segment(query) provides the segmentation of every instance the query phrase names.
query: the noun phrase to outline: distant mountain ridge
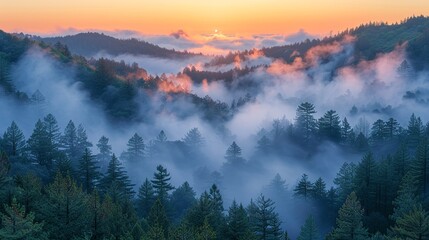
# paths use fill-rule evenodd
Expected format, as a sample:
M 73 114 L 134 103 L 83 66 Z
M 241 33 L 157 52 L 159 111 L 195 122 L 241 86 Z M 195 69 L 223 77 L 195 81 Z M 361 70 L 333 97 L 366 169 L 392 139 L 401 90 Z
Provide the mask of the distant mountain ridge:
M 40 40 L 50 44 L 54 44 L 58 42 L 67 46 L 72 53 L 88 57 L 90 57 L 100 52 L 104 52 L 113 55 L 129 54 L 140 55 L 144 55 L 161 58 L 187 58 L 200 55 L 200 54 L 191 53 L 184 51 L 178 51 L 160 47 L 160 46 L 144 41 L 133 38 L 129 39 L 120 39 L 109 36 L 102 33 L 90 32 L 85 33 L 79 33 L 75 35 L 62 36 L 58 37 L 51 37 L 41 38 Z
M 356 37 L 354 45 L 354 53 L 356 61 L 363 60 L 373 60 L 378 54 L 390 52 L 397 46 L 407 42 L 406 51 L 407 55 L 414 67 L 419 70 L 429 68 L 429 17 L 421 16 L 411 17 L 399 23 L 392 24 L 382 23 L 374 23 L 364 24 L 352 29 L 344 31 L 334 36 L 321 39 L 308 40 L 298 43 L 287 45 L 264 48 L 260 50 L 266 57 L 280 59 L 291 64 L 298 55 L 296 53 L 304 54 L 313 47 L 320 45 L 330 44 L 336 41 L 340 41 L 344 36 L 349 35 Z M 208 65 L 215 66 L 230 64 L 238 59 L 243 60 L 248 56 L 254 54 L 254 50 L 247 50 L 245 51 L 234 52 L 224 56 L 220 56 L 212 60 Z

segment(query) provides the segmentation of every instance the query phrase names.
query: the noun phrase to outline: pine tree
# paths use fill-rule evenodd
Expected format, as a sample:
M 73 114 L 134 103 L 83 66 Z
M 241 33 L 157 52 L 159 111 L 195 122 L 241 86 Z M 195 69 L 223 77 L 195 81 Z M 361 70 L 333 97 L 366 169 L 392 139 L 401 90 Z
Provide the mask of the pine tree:
M 128 149 L 127 150 L 126 155 L 127 153 L 127 159 L 130 161 L 139 161 L 143 160 L 144 157 L 145 145 L 142 137 L 135 133 L 129 140 L 127 144 Z
M 88 231 L 89 222 L 87 207 L 87 198 L 83 192 L 71 178 L 70 176 L 62 176 L 61 174 L 57 173 L 53 182 L 46 189 L 46 199 L 44 200 L 40 210 L 43 216 L 43 220 L 47 223 L 46 226 L 50 233 L 50 239 L 71 239 Z
M 210 214 L 208 219 L 210 226 L 212 226 L 218 237 L 221 237 L 221 235 L 224 229 L 226 224 L 223 211 L 224 211 L 223 202 L 222 196 L 219 189 L 218 188 L 215 184 L 213 184 L 209 191 L 210 210 Z
M 245 209 L 242 205 L 238 205 L 235 200 L 234 200 L 228 211 L 227 226 L 227 230 L 225 234 L 226 239 L 233 240 L 250 239 L 253 237 L 250 228 L 249 220 L 247 216 L 247 213 Z
M 167 238 L 167 233 L 169 228 L 169 224 L 165 210 L 163 205 L 160 199 L 157 199 L 151 209 L 148 218 L 149 225 L 150 229 L 155 229 L 159 228 L 162 229 L 164 238 Z
M 396 221 L 396 225 L 392 229 L 395 236 L 404 239 L 412 239 L 418 240 L 429 239 L 429 213 L 423 209 L 424 208 L 420 205 L 413 207 L 412 211 L 400 217 Z
M 304 224 L 301 228 L 301 230 L 297 240 L 319 240 L 320 238 L 318 229 L 315 221 L 313 216 L 311 214 L 306 220 Z
M 308 102 L 304 102 L 299 105 L 296 111 L 295 125 L 298 132 L 301 137 L 302 135 L 302 140 L 304 143 L 308 143 L 317 130 L 317 123 L 313 115 L 316 113 L 314 105 Z
M 88 139 L 86 132 L 86 131 L 82 125 L 83 124 L 79 124 L 76 132 L 77 138 L 77 144 L 76 142 L 77 151 L 76 156 L 79 160 L 81 158 L 85 151 L 85 149 L 89 148 L 93 146 L 92 143 L 89 142 Z
M 362 202 L 366 213 L 373 211 L 375 209 L 376 195 L 377 166 L 372 154 L 373 153 L 367 153 L 357 167 L 356 172 L 355 182 L 356 190 L 356 194 Z
M 52 162 L 49 162 L 53 159 L 49 159 L 49 155 L 48 154 L 49 152 L 48 147 L 49 147 L 47 131 L 46 126 L 42 123 L 43 122 L 39 119 L 36 124 L 32 134 L 28 140 L 28 145 L 30 152 L 33 157 L 40 165 L 49 167 L 52 166 Z
M 97 158 L 100 162 L 104 163 L 106 163 L 110 160 L 112 152 L 112 148 L 110 144 L 109 146 L 109 138 L 102 136 L 96 145 L 99 150 L 99 155 L 98 153 Z
M 201 195 L 197 202 L 197 204 L 192 207 L 189 211 L 186 217 L 186 219 L 192 227 L 198 228 L 202 227 L 202 225 L 205 219 L 207 219 L 212 216 L 211 215 L 212 211 L 212 206 L 211 202 L 209 198 L 209 194 L 205 191 Z
M 399 186 L 398 195 L 393 202 L 394 209 L 393 214 L 389 217 L 395 221 L 399 218 L 402 217 L 407 213 L 411 211 L 419 203 L 418 199 L 417 194 L 420 193 L 417 183 L 414 177 L 411 172 L 407 172 L 407 174 L 402 178 L 400 188 Z
M 120 203 L 129 199 L 134 195 L 133 186 L 130 181 L 128 176 L 124 170 L 121 164 L 114 154 L 113 154 L 108 166 L 107 172 L 101 180 L 101 187 L 105 193 L 108 193 L 115 203 L 119 201 Z
M 416 152 L 415 160 L 412 162 L 410 172 L 411 170 L 411 173 L 414 177 L 418 187 L 419 187 L 419 192 L 422 193 L 423 197 L 425 198 L 428 196 L 429 192 L 429 171 L 428 167 L 429 163 L 429 147 L 427 139 L 425 138 L 426 139 L 422 139 L 418 145 Z
M 424 133 L 424 127 L 420 117 L 416 117 L 413 112 L 410 118 L 407 131 L 408 143 L 409 143 L 411 147 L 413 147 L 417 146 L 420 140 Z
M 244 164 L 244 160 L 241 155 L 242 151 L 240 147 L 234 141 L 229 147 L 226 151 L 225 158 L 227 160 L 227 164 L 234 166 L 236 166 Z
M 197 240 L 215 240 L 217 236 L 216 237 L 216 233 L 209 224 L 207 219 L 205 219 L 202 226 L 198 229 L 197 234 Z
M 320 176 L 315 182 L 316 183 L 312 184 L 313 186 L 313 188 L 311 190 L 311 194 L 314 199 L 321 201 L 325 199 L 326 197 L 327 192 L 326 189 L 326 184 Z
M 356 172 L 356 166 L 353 162 L 349 163 L 345 162 L 341 167 L 334 180 L 334 184 L 338 186 L 337 190 L 338 196 L 338 200 L 342 205 L 346 199 L 349 194 L 353 191 L 354 187 Z
M 167 202 L 168 196 L 169 195 L 169 191 L 173 190 L 175 188 L 170 184 L 171 176 L 170 178 L 170 173 L 168 173 L 167 169 L 162 166 L 163 165 L 158 165 L 157 168 L 157 172 L 154 173 L 154 177 L 151 181 L 152 184 L 156 194 L 156 198 L 158 198 L 164 206 Z
M 195 197 L 196 193 L 195 192 L 189 184 L 187 181 L 180 186 L 172 192 L 170 202 L 171 205 L 174 206 L 173 213 L 173 219 L 177 221 L 181 220 L 185 215 L 188 211 L 190 209 L 196 204 L 196 200 Z
M 48 239 L 47 236 L 43 230 L 43 223 L 39 223 L 35 222 L 35 214 L 32 212 L 26 212 L 25 208 L 18 203 L 14 197 L 11 206 L 4 205 L 5 214 L 0 212 L 1 221 L 0 236 L 1 239 L 15 240 L 24 239 L 41 240 Z
M 47 162 L 52 163 L 56 159 L 59 157 L 60 138 L 61 136 L 59 127 L 56 119 L 52 114 L 48 114 L 43 120 L 43 124 L 45 125 L 46 134 L 47 154 Z
M 159 143 L 163 143 L 167 141 L 167 137 L 164 131 L 165 130 L 161 130 L 156 139 Z
M 64 130 L 64 133 L 61 139 L 61 144 L 64 149 L 66 154 L 69 159 L 73 161 L 79 158 L 78 153 L 78 138 L 76 128 L 72 120 L 71 119 Z
M 323 117 L 320 118 L 318 122 L 319 124 L 318 129 L 319 127 L 319 132 L 322 137 L 326 137 L 328 139 L 332 141 L 337 142 L 341 139 L 341 133 L 340 120 L 338 114 L 333 110 L 329 110 L 329 111 L 325 113 Z
M 400 126 L 396 119 L 392 119 L 394 118 L 389 118 L 385 123 L 385 129 L 384 134 L 386 138 L 390 140 L 393 139 L 399 135 L 399 130 Z
M 83 185 L 83 188 L 86 193 L 90 193 L 98 184 L 101 177 L 101 175 L 98 170 L 99 168 L 96 164 L 94 157 L 91 152 L 88 148 L 86 148 L 82 157 L 79 162 L 79 167 L 78 174 L 80 181 Z
M 17 156 L 21 154 L 24 148 L 25 144 L 25 138 L 23 132 L 22 132 L 14 121 L 12 121 L 11 125 L 7 129 L 3 136 L 3 143 L 4 149 L 9 156 L 13 157 Z
M 138 201 L 137 199 L 138 204 L 138 208 L 142 217 L 147 217 L 156 199 L 154 190 L 151 182 L 146 178 L 144 182 L 140 187 L 138 191 Z
M 346 117 L 342 120 L 341 125 L 341 138 L 344 143 L 352 143 L 353 141 L 352 136 L 353 130 L 348 122 L 348 121 Z
M 359 202 L 357 199 L 356 195 L 353 191 L 347 198 L 345 202 L 339 211 L 338 216 L 336 223 L 336 227 L 333 231 L 331 235 L 332 239 L 339 240 L 347 239 L 350 240 L 361 240 L 367 239 L 368 233 L 364 227 L 362 221 L 363 215 L 363 211 Z
M 16 197 L 19 203 L 21 203 L 26 211 L 26 213 L 37 210 L 38 202 L 41 199 L 42 195 L 41 191 L 42 187 L 42 183 L 39 177 L 29 172 L 28 174 L 20 176 L 15 176 L 15 185 L 17 189 L 17 193 Z
M 282 234 L 280 227 L 281 222 L 280 221 L 278 215 L 275 211 L 274 203 L 271 199 L 267 198 L 267 200 L 262 194 L 258 198 L 256 206 L 257 206 L 256 211 L 254 215 L 250 215 L 250 223 L 253 224 L 252 228 L 258 238 L 262 240 L 273 239 L 278 239 Z
M 191 153 L 196 153 L 200 151 L 202 146 L 204 145 L 204 139 L 201 134 L 198 128 L 194 128 L 190 130 L 183 139 L 183 141 L 186 145 Z
M 379 119 L 373 123 L 371 130 L 370 137 L 373 143 L 378 143 L 384 140 L 385 138 L 385 124 L 383 120 Z
M 271 143 L 270 139 L 264 135 L 258 140 L 257 144 L 257 148 L 261 153 L 266 154 L 268 153 L 270 149 Z
M 304 197 L 302 198 L 306 199 L 312 194 L 313 185 L 308 179 L 308 178 L 307 174 L 303 174 L 300 180 L 294 190 L 294 195 L 300 197 Z

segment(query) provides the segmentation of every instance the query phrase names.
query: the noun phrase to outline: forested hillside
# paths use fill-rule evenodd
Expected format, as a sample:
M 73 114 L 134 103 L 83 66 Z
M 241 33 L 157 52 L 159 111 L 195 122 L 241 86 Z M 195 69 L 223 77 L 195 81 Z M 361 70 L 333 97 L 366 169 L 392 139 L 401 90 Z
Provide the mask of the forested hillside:
M 94 33 L 84 34 L 47 41 L 21 34 L 0 33 L 0 239 L 205 239 L 300 239 L 429 239 L 429 126 L 428 29 L 428 17 L 413 17 L 396 24 L 367 24 L 321 40 L 313 40 L 286 46 L 249 50 L 215 58 L 209 62 L 185 63 L 179 73 L 151 74 L 144 64 L 105 58 L 86 58 L 78 54 L 105 48 L 113 54 L 152 51 L 157 57 L 182 59 L 195 55 L 165 49 L 135 40 L 120 40 Z M 75 43 L 83 44 L 87 37 L 101 48 L 80 49 Z

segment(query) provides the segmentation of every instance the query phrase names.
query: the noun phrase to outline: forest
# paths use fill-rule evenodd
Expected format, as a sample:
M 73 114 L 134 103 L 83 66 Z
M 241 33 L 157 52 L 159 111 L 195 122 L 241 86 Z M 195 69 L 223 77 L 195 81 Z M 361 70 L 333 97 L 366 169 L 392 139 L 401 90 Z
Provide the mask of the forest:
M 23 34 L 0 33 L 0 239 L 112 239 L 116 240 L 209 239 L 259 240 L 288 239 L 308 240 L 333 239 L 429 239 L 429 125 L 427 111 L 429 100 L 428 58 L 429 17 L 417 16 L 395 24 L 369 23 L 322 39 L 308 40 L 295 44 L 234 52 L 221 56 L 211 56 L 166 49 L 138 39 L 118 39 L 98 33 L 83 33 L 73 36 L 46 38 Z M 156 74 L 144 65 L 133 61 L 148 56 L 181 64 L 180 72 Z M 112 55 L 122 55 L 123 59 L 96 55 L 108 49 Z M 95 49 L 83 49 L 82 39 L 89 40 Z
M 429 127 L 413 114 L 407 126 L 401 127 L 393 117 L 385 121 L 379 119 L 369 127 L 368 122 L 352 128 L 345 117 L 342 121 L 334 110 L 327 111 L 320 119 L 314 119 L 315 107 L 306 101 L 297 107 L 295 122 L 283 129 L 279 120 L 273 121 L 272 129 L 260 136 L 252 157 L 247 160 L 242 157 L 242 149 L 234 142 L 226 149 L 222 167 L 216 173 L 220 175 L 216 180 L 229 179 L 271 156 L 285 154 L 280 150 L 289 144 L 299 145 L 308 151 L 323 140 L 331 141 L 347 151 L 355 151 L 363 156 L 359 162 L 344 162 L 332 183 L 326 183 L 321 176 L 313 182 L 305 172 L 289 190 L 279 172 L 266 186 L 263 192 L 244 203 L 234 200 L 225 208 L 221 190 L 214 181 L 199 195 L 187 181 L 177 186 L 172 186 L 170 173 L 166 167 L 159 165 L 152 169 L 153 175 L 138 176 L 145 179 L 141 185 L 136 185 L 127 173 L 128 169 L 146 168 L 167 152 L 180 151 L 188 162 L 204 158 L 204 138 L 197 128 L 192 128 L 181 140 L 168 140 L 165 132 L 161 131 L 155 139 L 144 141 L 142 136 L 136 133 L 129 138 L 126 150 L 118 157 L 113 153 L 108 137 L 102 136 L 95 145 L 97 151 L 93 154 L 85 128 L 70 121 L 62 132 L 53 114 L 49 114 L 36 122 L 32 134 L 26 139 L 15 121 L 5 130 L 1 142 L 1 200 L 4 204 L 1 215 L 2 225 L 0 232 L 1 239 L 289 239 L 288 230 L 281 227 L 282 223 L 276 210 L 284 204 L 291 204 L 310 207 L 311 210 L 297 235 L 297 239 L 412 239 L 425 239 L 429 238 L 428 185 Z M 295 218 L 286 216 L 286 221 L 293 222 Z

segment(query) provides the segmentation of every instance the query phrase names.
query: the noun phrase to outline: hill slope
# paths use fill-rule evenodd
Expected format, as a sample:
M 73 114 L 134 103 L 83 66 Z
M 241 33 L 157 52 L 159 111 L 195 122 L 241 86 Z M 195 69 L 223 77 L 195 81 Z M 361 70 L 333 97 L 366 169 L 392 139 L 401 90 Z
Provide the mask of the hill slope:
M 157 45 L 135 39 L 119 39 L 99 33 L 91 32 L 86 33 L 82 33 L 60 37 L 54 37 L 42 38 L 43 41 L 50 44 L 54 44 L 58 42 L 67 45 L 71 52 L 88 57 L 90 57 L 102 51 L 112 55 L 131 54 L 140 55 L 146 55 L 161 58 L 186 58 L 196 56 L 196 54 L 186 52 L 182 52 L 168 49 L 157 46 Z

